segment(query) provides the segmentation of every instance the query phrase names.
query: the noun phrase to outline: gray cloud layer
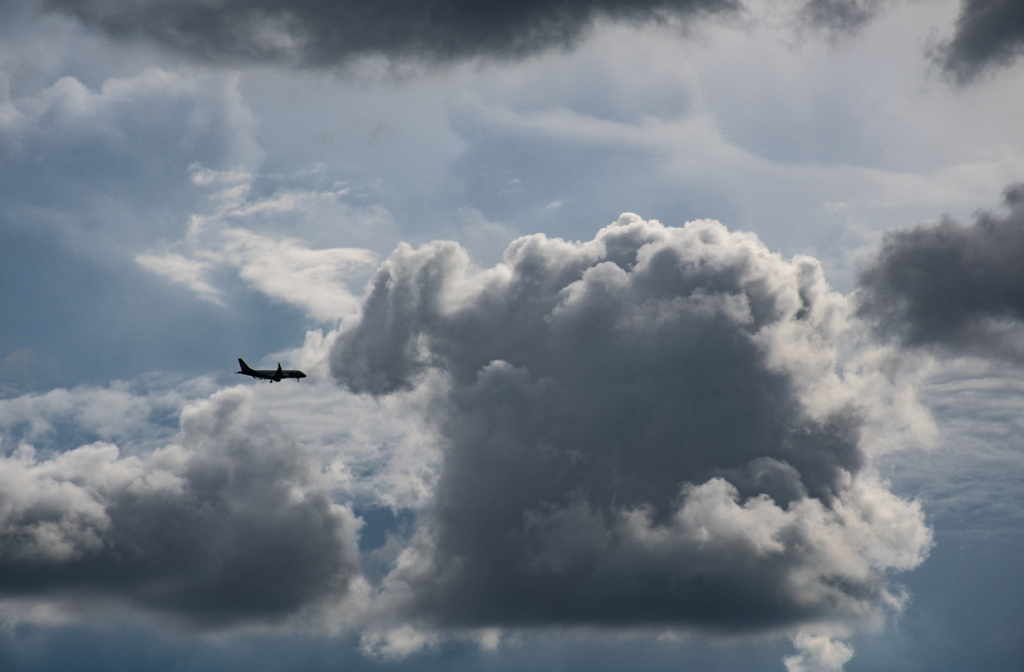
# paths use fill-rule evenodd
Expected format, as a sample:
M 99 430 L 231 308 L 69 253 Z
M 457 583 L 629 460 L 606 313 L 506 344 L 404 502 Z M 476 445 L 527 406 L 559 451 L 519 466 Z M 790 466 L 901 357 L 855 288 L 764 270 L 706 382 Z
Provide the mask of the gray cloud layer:
M 233 388 L 182 412 L 181 444 L 164 448 L 145 458 L 120 456 L 116 446 L 106 443 L 87 445 L 41 461 L 25 447 L 0 461 L 0 597 L 69 600 L 80 604 L 113 599 L 168 615 L 191 627 L 222 627 L 241 622 L 278 620 L 310 604 L 342 595 L 358 567 L 355 540 L 356 522 L 350 511 L 332 503 L 317 479 L 317 466 L 311 456 L 271 422 L 250 417 L 247 391 Z
M 351 0 L 303 0 L 288 2 L 277 0 L 43 0 L 47 9 L 69 14 L 118 38 L 143 38 L 203 60 L 281 61 L 312 66 L 332 66 L 360 56 L 379 55 L 400 59 L 421 58 L 439 62 L 482 56 L 513 59 L 551 48 L 572 47 L 599 18 L 630 22 L 656 22 L 740 13 L 746 8 L 743 0 L 535 0 L 480 3 L 471 0 L 358 2 Z M 808 25 L 834 32 L 851 32 L 871 19 L 880 10 L 880 0 L 807 0 L 800 15 Z
M 939 59 L 945 71 L 961 83 L 968 83 L 986 70 L 1011 64 L 1024 52 L 1024 4 L 1016 0 L 964 0 L 953 38 L 944 44 L 940 50 Z
M 319 0 L 231 0 L 43 0 L 44 8 L 73 16 L 117 38 L 145 39 L 204 61 L 273 61 L 312 66 L 333 66 L 361 56 L 380 55 L 395 59 L 424 59 L 441 62 L 483 56 L 514 59 L 546 49 L 572 47 L 599 18 L 631 22 L 654 22 L 742 12 L 746 4 L 740 0 L 533 0 L 529 2 L 497 2 L 398 0 L 367 2 Z M 1015 0 L 965 0 L 952 38 L 941 45 L 936 56 L 944 70 L 961 83 L 969 82 L 985 70 L 1013 63 L 1024 48 L 1024 8 Z M 806 24 L 834 33 L 849 33 L 866 24 L 884 8 L 882 0 L 806 0 L 799 15 Z
M 931 540 L 917 505 L 898 500 L 868 475 L 861 434 L 871 410 L 844 389 L 835 348 L 846 325 L 845 299 L 829 291 L 816 260 L 801 256 L 790 263 L 768 252 L 753 235 L 730 233 L 717 222 L 694 222 L 676 230 L 626 214 L 589 243 L 573 244 L 536 235 L 512 243 L 504 265 L 478 273 L 453 242 L 399 248 L 381 268 L 364 303 L 362 321 L 339 337 L 332 354 L 333 374 L 353 391 L 383 395 L 412 386 L 428 368 L 440 369 L 450 377 L 450 389 L 434 408 L 447 446 L 435 501 L 414 541 L 385 582 L 385 592 L 412 614 L 440 624 L 525 626 L 544 625 L 688 626 L 735 632 L 862 616 L 898 601 L 886 588 L 884 570 L 909 568 L 920 562 Z
M 142 37 L 202 59 L 284 60 L 311 65 L 333 65 L 355 56 L 378 54 L 399 58 L 422 57 L 441 61 L 482 55 L 502 57 L 520 56 L 548 48 L 572 45 L 599 16 L 628 21 L 658 21 L 666 18 L 735 11 L 740 3 L 733 0 L 502 0 L 497 2 L 398 0 L 363 2 L 351 0 L 244 0 L 240 1 L 148 0 L 128 2 L 120 0 L 48 0 L 47 7 L 70 14 L 117 37 Z
M 877 259 L 861 270 L 859 278 L 860 313 L 873 321 L 882 333 L 899 337 L 909 345 L 940 345 L 1018 358 L 1024 354 L 1019 338 L 1024 312 L 1024 200 L 1024 183 L 1006 188 L 1004 199 L 1008 214 L 979 211 L 970 227 L 945 217 L 939 224 L 888 233 L 884 239 Z

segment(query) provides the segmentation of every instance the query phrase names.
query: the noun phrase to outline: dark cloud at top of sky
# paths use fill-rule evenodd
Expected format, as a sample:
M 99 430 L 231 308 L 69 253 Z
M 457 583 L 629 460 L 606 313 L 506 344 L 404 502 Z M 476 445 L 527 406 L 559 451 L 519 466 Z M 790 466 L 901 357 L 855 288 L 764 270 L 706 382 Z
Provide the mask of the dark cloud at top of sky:
M 996 67 L 1009 65 L 1024 52 L 1024 4 L 1016 0 L 964 0 L 954 36 L 939 48 L 938 59 L 945 72 L 962 84 L 970 82 L 986 71 Z
M 598 16 L 627 21 L 657 21 L 669 18 L 736 11 L 741 4 L 735 0 L 547 0 L 480 2 L 473 0 L 447 0 L 439 3 L 420 0 L 391 0 L 371 2 L 351 0 L 235 0 L 47 0 L 46 7 L 69 14 L 116 37 L 145 38 L 204 60 L 278 60 L 316 66 L 340 64 L 353 57 L 378 54 L 398 58 L 424 58 L 441 61 L 477 56 L 518 57 L 549 48 L 569 46 L 582 36 Z
M 850 33 L 860 28 L 873 18 L 882 8 L 882 0 L 808 0 L 803 9 L 804 18 L 813 26 L 837 33 Z
M 948 217 L 936 224 L 888 233 L 884 238 L 877 258 L 859 272 L 860 313 L 873 321 L 882 334 L 899 337 L 909 345 L 939 345 L 1017 358 L 1024 356 L 1019 340 L 1019 330 L 1024 320 L 1024 208 L 1024 183 L 1008 187 L 1004 193 L 1004 204 L 1010 211 L 1006 214 L 984 211 L 977 212 L 973 224 L 965 226 Z
M 339 336 L 331 357 L 334 376 L 352 390 L 380 395 L 410 387 L 429 367 L 445 371 L 451 383 L 434 416 L 447 445 L 434 503 L 404 559 L 384 582 L 386 592 L 417 616 L 441 624 L 520 626 L 551 625 L 682 626 L 724 631 L 771 630 L 811 621 L 856 618 L 896 601 L 886 588 L 883 569 L 911 567 L 922 559 L 930 539 L 916 505 L 901 501 L 862 473 L 866 457 L 861 439 L 869 404 L 847 394 L 837 372 L 836 341 L 845 324 L 845 298 L 829 291 L 817 261 L 803 256 L 790 262 L 770 253 L 753 235 L 730 233 L 717 222 L 701 221 L 676 230 L 626 214 L 589 243 L 575 244 L 536 235 L 512 243 L 501 266 L 477 273 L 454 242 L 398 248 L 372 281 L 360 324 Z
M 317 481 L 317 465 L 313 457 L 270 420 L 253 418 L 248 408 L 248 391 L 232 388 L 183 411 L 181 442 L 145 457 L 121 456 L 114 444 L 96 442 L 43 460 L 24 447 L 0 460 L 0 599 L 29 597 L 61 603 L 70 600 L 80 608 L 93 601 L 125 603 L 171 617 L 189 628 L 219 628 L 238 623 L 279 620 L 307 606 L 343 595 L 358 566 L 355 538 L 356 522 L 350 511 L 332 503 Z

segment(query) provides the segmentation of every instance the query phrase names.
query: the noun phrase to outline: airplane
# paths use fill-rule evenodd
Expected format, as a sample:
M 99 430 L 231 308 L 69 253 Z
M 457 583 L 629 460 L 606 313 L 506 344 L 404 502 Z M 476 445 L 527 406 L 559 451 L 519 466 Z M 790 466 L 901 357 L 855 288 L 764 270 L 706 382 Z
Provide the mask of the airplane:
M 276 371 L 272 370 L 257 370 L 250 368 L 240 357 L 238 360 L 241 370 L 235 373 L 251 376 L 256 379 L 263 379 L 267 380 L 271 383 L 280 381 L 287 378 L 295 378 L 297 381 L 308 376 L 300 370 L 282 370 L 281 364 L 279 363 Z

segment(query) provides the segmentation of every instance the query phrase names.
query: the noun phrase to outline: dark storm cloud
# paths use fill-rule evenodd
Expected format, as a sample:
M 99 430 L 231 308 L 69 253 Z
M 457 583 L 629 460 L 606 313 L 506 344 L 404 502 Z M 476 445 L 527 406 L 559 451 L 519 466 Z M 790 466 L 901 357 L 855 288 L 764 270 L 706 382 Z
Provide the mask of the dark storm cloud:
M 676 230 L 627 214 L 588 243 L 574 244 L 537 235 L 519 239 L 506 251 L 506 264 L 478 273 L 454 242 L 398 248 L 372 281 L 360 324 L 340 335 L 331 356 L 333 375 L 352 390 L 380 395 L 410 387 L 430 368 L 443 370 L 451 381 L 434 417 L 447 444 L 436 499 L 412 545 L 385 581 L 385 593 L 430 622 L 468 626 L 599 625 L 682 625 L 726 631 L 773 629 L 811 621 L 861 616 L 895 600 L 886 590 L 882 568 L 908 568 L 920 561 L 930 539 L 918 509 L 859 476 L 867 458 L 859 437 L 869 409 L 841 391 L 834 345 L 845 324 L 845 299 L 829 291 L 816 260 L 804 257 L 788 262 L 768 252 L 754 235 L 730 233 L 717 222 L 694 222 Z
M 569 46 L 585 33 L 598 16 L 627 21 L 653 21 L 738 10 L 737 0 L 544 0 L 480 2 L 476 0 L 448 0 L 437 2 L 418 0 L 386 0 L 370 2 L 353 0 L 141 0 L 47 0 L 46 7 L 72 15 L 117 37 L 141 37 L 204 59 L 283 60 L 311 65 L 332 65 L 356 56 L 379 54 L 399 58 L 422 57 L 441 61 L 475 56 L 516 57 L 553 47 Z
M 859 273 L 860 313 L 873 321 L 883 334 L 899 337 L 909 345 L 939 345 L 1018 358 L 1024 355 L 1018 337 L 1024 313 L 1024 183 L 1009 187 L 1004 193 L 1004 204 L 1010 211 L 1004 214 L 980 210 L 969 227 L 946 217 L 939 224 L 892 232 L 885 236 L 877 258 Z
M 120 456 L 114 444 L 95 443 L 41 461 L 24 448 L 0 460 L 0 596 L 84 603 L 118 601 L 167 615 L 190 627 L 213 628 L 244 622 L 278 620 L 322 599 L 342 596 L 359 563 L 355 555 L 355 520 L 349 511 L 333 504 L 317 482 L 317 467 L 312 457 L 270 421 L 249 417 L 247 391 L 235 389 L 222 392 L 182 413 L 181 444 L 163 449 L 144 459 Z
M 1016 0 L 964 0 L 956 25 L 954 36 L 940 47 L 938 59 L 944 70 L 962 84 L 971 81 L 987 70 L 1011 64 L 1024 52 L 1024 4 Z

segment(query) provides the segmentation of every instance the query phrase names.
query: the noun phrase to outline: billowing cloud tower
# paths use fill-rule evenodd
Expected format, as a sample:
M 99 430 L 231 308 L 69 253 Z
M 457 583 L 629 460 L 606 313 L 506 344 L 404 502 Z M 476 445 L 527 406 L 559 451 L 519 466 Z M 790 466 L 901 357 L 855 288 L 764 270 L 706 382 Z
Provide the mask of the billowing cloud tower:
M 572 243 L 537 235 L 518 239 L 507 250 L 504 263 L 488 270 L 475 269 L 458 244 L 437 242 L 415 249 L 403 245 L 381 266 L 368 291 L 359 321 L 341 333 L 330 356 L 334 377 L 355 392 L 383 396 L 413 387 L 433 369 L 447 380 L 431 412 L 444 444 L 444 460 L 432 504 L 422 515 L 417 533 L 384 582 L 385 600 L 427 627 L 538 626 L 680 627 L 715 632 L 776 631 L 812 623 L 849 622 L 898 606 L 901 596 L 888 585 L 888 571 L 914 568 L 927 553 L 932 539 L 918 505 L 893 496 L 870 466 L 886 427 L 910 426 L 917 405 L 852 347 L 860 329 L 844 297 L 829 290 L 817 261 L 805 256 L 788 261 L 768 251 L 753 234 L 732 233 L 715 221 L 696 221 L 675 229 L 625 214 L 587 243 Z

